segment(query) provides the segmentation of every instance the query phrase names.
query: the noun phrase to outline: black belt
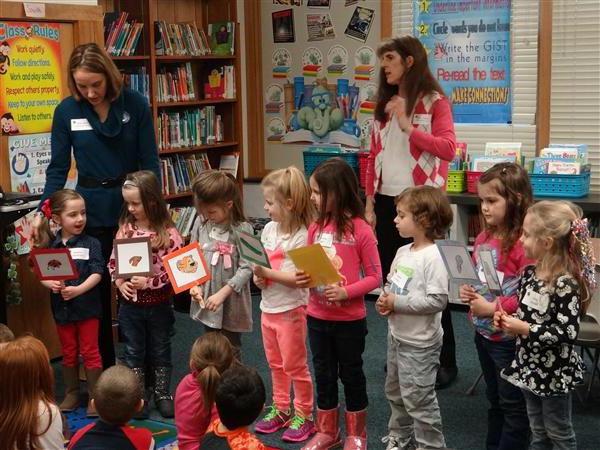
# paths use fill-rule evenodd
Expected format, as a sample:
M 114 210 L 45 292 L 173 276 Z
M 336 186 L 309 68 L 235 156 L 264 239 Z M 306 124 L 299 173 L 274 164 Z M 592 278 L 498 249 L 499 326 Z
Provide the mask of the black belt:
M 78 185 L 84 188 L 110 188 L 117 187 L 122 185 L 125 179 L 125 175 L 122 175 L 116 178 L 108 178 L 100 179 L 92 177 L 82 176 L 84 175 L 78 175 Z

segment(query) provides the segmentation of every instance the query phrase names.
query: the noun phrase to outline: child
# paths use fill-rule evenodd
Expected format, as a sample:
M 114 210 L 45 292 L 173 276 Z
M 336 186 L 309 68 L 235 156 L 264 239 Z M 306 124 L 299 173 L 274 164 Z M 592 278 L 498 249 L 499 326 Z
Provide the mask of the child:
M 172 305 L 172 289 L 164 266 L 162 262 L 162 257 L 182 247 L 183 242 L 170 217 L 156 176 L 150 171 L 138 171 L 127 175 L 122 188 L 124 205 L 116 238 L 128 238 L 151 237 L 153 255 L 152 277 L 134 276 L 130 279 L 116 278 L 115 283 L 119 291 L 120 302 L 119 315 L 119 328 L 125 339 L 123 362 L 136 373 L 143 390 L 145 385 L 145 375 L 146 360 L 152 368 L 154 384 L 154 403 L 163 417 L 170 418 L 174 415 L 173 399 L 170 393 L 170 382 L 172 366 L 171 353 L 171 339 L 175 320 Z M 108 265 L 109 271 L 114 279 L 115 261 L 114 250 Z M 146 406 L 136 418 L 146 418 L 148 410 Z
M 99 283 L 105 269 L 99 240 L 84 233 L 86 222 L 86 205 L 81 195 L 72 189 L 64 189 L 55 192 L 49 199 L 45 200 L 41 208 L 47 220 L 43 221 L 39 234 L 39 239 L 33 244 L 39 247 L 68 248 L 79 273 L 78 279 L 63 281 L 41 281 L 42 284 L 51 290 L 51 304 L 63 355 L 62 366 L 66 392 L 64 399 L 60 406 L 61 411 L 67 412 L 76 409 L 79 405 L 79 355 L 82 355 L 86 374 L 88 393 L 92 392 L 96 382 L 102 371 L 102 362 L 98 346 L 99 324 L 101 313 L 101 301 Z M 60 228 L 55 237 L 51 232 L 48 222 L 51 218 Z M 97 416 L 92 406 L 88 401 L 87 416 Z
M 61 450 L 65 447 L 62 431 L 62 419 L 59 409 L 54 402 L 54 379 L 48 353 L 43 343 L 32 336 L 24 336 L 6 344 L 0 351 L 0 450 L 30 449 Z
M 394 221 L 399 234 L 404 238 L 412 238 L 413 242 L 398 249 L 388 276 L 389 285 L 377 301 L 376 308 L 381 315 L 388 316 L 389 328 L 385 390 L 391 409 L 391 416 L 388 424 L 389 432 L 387 449 L 400 448 L 445 448 L 440 411 L 435 390 L 435 383 L 443 337 L 441 317 L 448 300 L 448 277 L 442 258 L 433 240 L 444 238 L 452 222 L 452 209 L 442 190 L 429 186 L 420 186 L 406 189 L 395 199 L 397 215 Z
M 203 323 L 207 331 L 221 331 L 230 341 L 234 348 L 234 356 L 239 360 L 241 356 L 241 333 L 252 331 L 252 317 L 250 288 L 249 283 L 252 273 L 250 266 L 240 258 L 236 248 L 236 232 L 240 230 L 253 235 L 253 229 L 245 220 L 238 184 L 234 177 L 220 170 L 209 170 L 198 175 L 193 182 L 192 189 L 196 206 L 203 220 L 197 222 L 191 234 L 191 240 L 200 242 L 211 274 L 211 279 L 200 288 L 194 288 L 190 290 L 193 300 L 190 309 L 190 314 L 193 319 Z
M 262 379 L 255 369 L 239 365 L 235 365 L 224 372 L 217 388 L 215 400 L 219 418 L 213 421 L 202 443 L 202 448 L 214 450 L 267 450 L 272 448 L 265 445 L 249 432 L 248 428 L 258 416 L 263 408 L 265 400 L 265 389 Z
M 68 450 L 119 449 L 154 449 L 154 440 L 150 431 L 144 428 L 132 427 L 127 425 L 134 415 L 143 408 L 143 393 L 135 373 L 130 369 L 121 365 L 115 365 L 103 372 L 98 381 L 92 400 L 101 418 L 97 421 L 89 424 L 78 430 L 69 443 Z
M 233 351 L 228 339 L 219 333 L 207 333 L 196 340 L 191 351 L 189 364 L 191 372 L 182 379 L 177 388 L 175 398 L 175 424 L 177 428 L 179 450 L 199 450 L 202 439 L 211 421 L 217 417 L 214 401 L 216 390 L 222 373 L 230 367 L 233 361 Z
M 480 249 L 492 251 L 496 271 L 502 284 L 502 295 L 495 297 L 482 285 L 477 286 L 477 291 L 472 286 L 460 286 L 460 298 L 470 306 L 470 316 L 476 331 L 474 339 L 486 385 L 486 395 L 490 404 L 488 411 L 487 448 L 502 450 L 523 450 L 529 447 L 529 426 L 524 398 L 520 390 L 502 378 L 499 373 L 512 362 L 515 354 L 515 337 L 493 326 L 493 314 L 499 308 L 510 314 L 516 312 L 518 306 L 517 289 L 520 273 L 525 266 L 533 262 L 525 257 L 522 244 L 519 240 L 526 211 L 532 202 L 532 192 L 527 173 L 521 166 L 511 163 L 501 163 L 492 167 L 481 176 L 478 183 L 478 193 L 481 203 L 481 211 L 484 221 L 484 229 L 475 240 L 473 258 L 481 278 L 485 281 L 482 265 L 477 253 Z
M 365 377 L 362 366 L 362 359 L 367 331 L 366 312 L 364 295 L 381 285 L 381 268 L 375 236 L 371 227 L 364 218 L 364 206 L 359 194 L 358 181 L 354 172 L 347 163 L 340 158 L 332 158 L 318 165 L 310 178 L 311 198 L 318 211 L 316 222 L 309 226 L 307 244 L 320 243 L 340 273 L 343 281 L 337 285 L 323 286 L 311 289 L 307 313 L 310 348 L 312 352 L 317 392 L 317 433 L 307 444 L 306 449 L 327 448 L 340 443 L 340 431 L 338 425 L 338 373 L 344 387 L 346 406 L 346 448 L 366 448 L 366 410 L 368 403 Z M 301 270 L 297 274 L 297 285 L 302 288 L 307 287 L 311 278 Z
M 272 221 L 266 225 L 260 237 L 269 257 L 271 269 L 259 265 L 254 268 L 255 284 L 262 289 L 261 314 L 262 335 L 265 352 L 271 371 L 273 390 L 273 404 L 263 418 L 255 427 L 255 432 L 268 434 L 273 433 L 288 426 L 281 439 L 290 442 L 303 442 L 316 432 L 312 417 L 313 405 L 313 385 L 307 362 L 306 335 L 306 308 L 309 293 L 307 289 L 296 288 L 295 267 L 286 255 L 286 251 L 306 246 L 307 230 L 313 216 L 313 208 L 310 199 L 310 190 L 302 172 L 295 167 L 291 167 L 274 171 L 263 179 L 262 186 L 266 210 Z M 290 389 L 293 385 L 295 393 L 293 418 L 290 409 Z
M 526 256 L 537 261 L 536 265 L 526 267 L 520 281 L 519 292 L 519 308 L 515 318 L 504 311 L 495 311 L 494 324 L 507 332 L 517 336 L 516 353 L 513 362 L 502 371 L 502 376 L 511 383 L 521 388 L 525 397 L 532 434 L 531 449 L 552 448 L 577 449 L 576 439 L 571 420 L 571 393 L 575 386 L 583 382 L 584 365 L 574 346 L 579 329 L 580 316 L 584 313 L 596 284 L 594 276 L 595 262 L 586 219 L 582 219 L 581 209 L 570 202 L 562 201 L 542 201 L 530 207 L 524 219 L 522 241 Z

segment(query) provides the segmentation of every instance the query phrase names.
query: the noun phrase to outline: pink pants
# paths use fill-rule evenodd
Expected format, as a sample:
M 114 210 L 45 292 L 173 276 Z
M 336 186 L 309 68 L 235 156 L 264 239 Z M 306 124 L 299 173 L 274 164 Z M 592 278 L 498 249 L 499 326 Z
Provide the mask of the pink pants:
M 263 342 L 268 363 L 271 370 L 273 390 L 273 402 L 279 410 L 286 411 L 290 408 L 290 390 L 293 384 L 295 396 L 294 401 L 294 410 L 304 417 L 311 417 L 313 409 L 313 385 L 307 362 L 307 353 L 306 342 L 307 330 L 306 307 L 302 306 L 286 312 L 272 314 L 263 312 L 261 317 Z
M 68 367 L 74 367 L 78 365 L 78 359 L 80 353 L 83 358 L 85 369 L 95 369 L 102 368 L 102 361 L 100 356 L 98 343 L 99 327 L 99 319 L 94 318 L 79 321 L 61 325 L 56 324 L 59 339 L 61 343 L 61 347 L 63 356 L 63 366 Z

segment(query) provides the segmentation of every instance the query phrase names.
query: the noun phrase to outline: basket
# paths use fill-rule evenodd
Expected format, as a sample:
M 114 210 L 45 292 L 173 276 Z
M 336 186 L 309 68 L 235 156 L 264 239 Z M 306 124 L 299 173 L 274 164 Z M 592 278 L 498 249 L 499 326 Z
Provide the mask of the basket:
M 446 185 L 446 191 L 450 193 L 461 193 L 465 191 L 465 172 L 461 170 L 449 170 Z
M 591 175 L 589 171 L 578 175 L 535 174 L 529 174 L 534 196 L 541 197 L 553 197 L 578 198 L 586 196 L 589 192 Z
M 357 152 L 343 152 L 327 151 L 303 150 L 304 170 L 305 174 L 308 178 L 320 163 L 334 157 L 339 157 L 345 160 L 359 177 L 359 157 Z
M 466 171 L 466 176 L 467 192 L 476 194 L 477 192 L 477 187 L 478 181 L 481 176 L 484 172 Z
M 358 158 L 359 170 L 359 183 L 362 188 L 366 188 L 366 179 L 368 160 L 369 152 L 360 152 L 358 153 L 359 159 Z

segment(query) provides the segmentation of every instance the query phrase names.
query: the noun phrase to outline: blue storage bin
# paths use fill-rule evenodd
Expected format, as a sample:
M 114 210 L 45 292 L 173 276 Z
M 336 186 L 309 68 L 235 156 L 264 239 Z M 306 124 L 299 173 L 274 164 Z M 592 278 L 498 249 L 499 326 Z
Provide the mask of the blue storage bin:
M 589 171 L 578 175 L 535 174 L 529 174 L 534 196 L 541 197 L 555 197 L 576 198 L 585 197 L 589 192 L 591 175 Z
M 324 161 L 334 157 L 339 157 L 345 160 L 355 172 L 358 178 L 359 174 L 359 156 L 357 152 L 345 152 L 325 151 L 303 150 L 304 170 L 305 174 L 308 178 L 319 164 Z

